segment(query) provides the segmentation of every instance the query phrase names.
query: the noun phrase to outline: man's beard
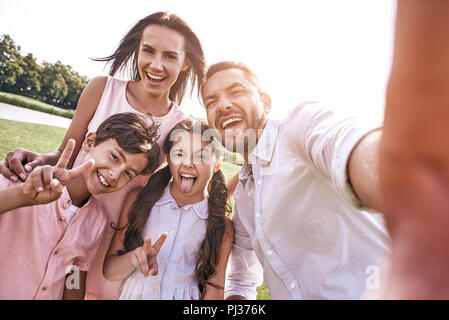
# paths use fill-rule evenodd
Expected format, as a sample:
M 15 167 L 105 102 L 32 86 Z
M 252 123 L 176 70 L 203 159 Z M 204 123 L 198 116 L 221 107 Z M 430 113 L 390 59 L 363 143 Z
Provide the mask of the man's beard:
M 257 143 L 258 132 L 254 129 L 248 129 L 243 132 L 238 130 L 234 134 L 234 132 L 230 135 L 222 135 L 222 141 L 224 142 L 224 146 L 228 151 L 241 154 L 242 155 L 249 153 L 254 149 Z

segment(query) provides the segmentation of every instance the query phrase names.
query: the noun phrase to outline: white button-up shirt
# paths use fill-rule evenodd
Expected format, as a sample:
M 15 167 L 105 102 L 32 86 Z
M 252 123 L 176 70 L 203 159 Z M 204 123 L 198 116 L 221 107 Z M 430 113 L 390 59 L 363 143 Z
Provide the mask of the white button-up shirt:
M 135 270 L 125 281 L 121 292 L 120 299 L 125 300 L 152 300 L 156 299 L 169 300 L 199 300 L 201 296 L 195 276 L 196 259 L 201 246 L 205 238 L 208 214 L 208 199 L 206 198 L 200 202 L 179 208 L 175 200 L 170 193 L 170 184 L 168 184 L 162 196 L 155 204 L 142 232 L 143 238 L 150 237 L 154 243 L 164 232 L 169 233 L 157 257 L 158 267 L 158 275 L 145 278 L 139 271 Z
M 373 127 L 365 127 L 354 118 L 339 118 L 330 110 L 317 103 L 304 103 L 295 108 L 283 122 L 269 120 L 255 148 L 249 157 L 250 166 L 247 162 L 242 167 L 235 193 L 235 209 L 233 219 L 235 231 L 235 243 L 232 251 L 227 275 L 225 296 L 242 295 L 249 299 L 256 299 L 256 287 L 261 284 L 263 277 L 273 299 L 357 299 L 363 294 L 373 266 L 379 266 L 380 260 L 388 251 L 388 238 L 381 214 L 363 211 L 348 182 L 346 167 L 352 149 Z

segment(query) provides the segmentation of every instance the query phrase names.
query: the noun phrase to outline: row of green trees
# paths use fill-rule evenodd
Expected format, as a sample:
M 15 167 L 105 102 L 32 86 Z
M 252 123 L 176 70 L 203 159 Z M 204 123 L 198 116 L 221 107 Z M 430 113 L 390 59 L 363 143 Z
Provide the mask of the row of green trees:
M 16 45 L 13 40 L 9 35 L 4 34 L 0 36 L 0 91 L 14 93 L 36 99 L 46 103 L 66 109 L 75 109 L 80 95 L 89 80 L 87 77 L 79 75 L 71 66 L 65 65 L 59 61 L 53 64 L 44 61 L 40 66 L 36 61 L 36 58 L 30 53 L 22 57 L 20 46 Z

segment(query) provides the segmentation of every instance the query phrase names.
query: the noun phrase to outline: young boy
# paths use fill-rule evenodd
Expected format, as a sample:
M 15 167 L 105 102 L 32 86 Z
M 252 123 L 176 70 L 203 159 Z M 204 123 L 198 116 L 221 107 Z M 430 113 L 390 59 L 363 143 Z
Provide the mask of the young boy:
M 91 195 L 116 191 L 122 188 L 137 175 L 151 173 L 157 168 L 160 158 L 159 148 L 156 143 L 159 134 L 158 125 L 149 117 L 141 116 L 134 113 L 120 113 L 112 116 L 103 122 L 95 133 L 90 133 L 86 136 L 82 148 L 86 154 L 84 160 L 78 167 L 71 170 L 65 169 L 74 147 L 74 140 L 69 141 L 56 166 L 45 166 L 36 168 L 24 183 L 12 182 L 0 175 L 0 299 L 83 299 L 86 275 L 101 239 L 107 221 L 101 205 Z

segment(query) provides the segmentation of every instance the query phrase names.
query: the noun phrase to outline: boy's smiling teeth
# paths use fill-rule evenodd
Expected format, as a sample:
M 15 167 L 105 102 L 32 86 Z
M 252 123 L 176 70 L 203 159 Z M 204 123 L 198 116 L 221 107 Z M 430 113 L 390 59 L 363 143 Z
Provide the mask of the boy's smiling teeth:
M 99 171 L 97 171 L 97 176 L 98 176 L 101 183 L 106 187 L 110 187 L 110 185 L 106 182 L 105 178 L 101 175 Z
M 222 127 L 224 129 L 230 124 L 235 122 L 239 122 L 242 121 L 242 118 L 233 117 L 235 118 L 231 118 L 223 122 Z

